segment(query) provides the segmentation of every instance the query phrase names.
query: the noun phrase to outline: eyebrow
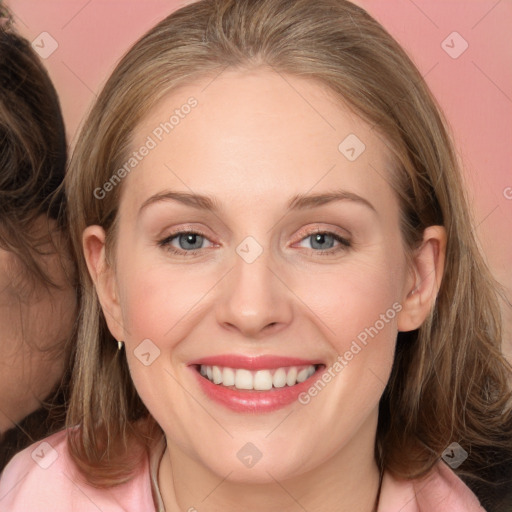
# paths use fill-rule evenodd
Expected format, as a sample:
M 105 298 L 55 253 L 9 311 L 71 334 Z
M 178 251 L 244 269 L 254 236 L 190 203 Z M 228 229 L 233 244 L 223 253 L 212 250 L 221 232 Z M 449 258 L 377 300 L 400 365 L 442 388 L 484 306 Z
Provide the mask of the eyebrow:
M 299 210 L 310 209 L 331 203 L 341 201 L 350 201 L 364 206 L 377 213 L 375 207 L 366 199 L 352 192 L 343 190 L 336 190 L 327 193 L 309 194 L 297 194 L 290 199 L 287 205 L 287 209 L 292 210 Z M 218 213 L 220 209 L 220 204 L 214 197 L 206 195 L 185 192 L 169 191 L 166 191 L 156 194 L 148 198 L 141 206 L 138 214 L 140 215 L 142 211 L 152 204 L 163 201 L 176 201 L 188 206 L 198 209 Z

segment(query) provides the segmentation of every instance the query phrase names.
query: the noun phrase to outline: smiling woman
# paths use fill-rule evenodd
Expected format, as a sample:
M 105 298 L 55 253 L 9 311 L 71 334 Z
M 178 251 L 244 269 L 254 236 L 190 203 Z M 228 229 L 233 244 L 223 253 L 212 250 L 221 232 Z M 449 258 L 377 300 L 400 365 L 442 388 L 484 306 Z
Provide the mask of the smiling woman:
M 477 249 L 455 154 L 442 117 L 419 72 L 392 37 L 362 9 L 344 0 L 207 0 L 188 5 L 163 20 L 132 47 L 111 75 L 81 131 L 66 180 L 73 240 L 84 288 L 68 429 L 47 439 L 40 452 L 39 471 L 27 450 L 14 459 L 1 482 L 9 510 L 37 510 L 37 503 L 59 494 L 56 510 L 85 510 L 92 505 L 104 510 L 238 510 L 402 512 L 508 510 L 512 445 L 510 367 L 501 353 L 501 325 L 497 300 L 498 289 Z M 198 104 L 102 199 L 95 194 L 174 111 L 193 96 Z

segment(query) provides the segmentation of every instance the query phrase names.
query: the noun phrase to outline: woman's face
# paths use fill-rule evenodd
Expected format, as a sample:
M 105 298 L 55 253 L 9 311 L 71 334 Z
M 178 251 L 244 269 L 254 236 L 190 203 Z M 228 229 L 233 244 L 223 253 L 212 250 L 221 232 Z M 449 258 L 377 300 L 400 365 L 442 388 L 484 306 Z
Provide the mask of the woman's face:
M 227 71 L 169 94 L 136 129 L 132 149 L 136 163 L 124 179 L 114 257 L 115 271 L 106 271 L 98 289 L 109 327 L 116 338 L 125 341 L 126 355 L 134 383 L 146 406 L 166 433 L 170 453 L 224 476 L 231 471 L 230 479 L 265 482 L 301 474 L 343 452 L 356 457 L 373 457 L 378 402 L 390 375 L 397 330 L 409 330 L 402 305 L 415 283 L 407 268 L 399 227 L 399 203 L 388 181 L 392 166 L 389 151 L 377 133 L 315 83 L 262 70 L 251 72 Z M 87 254 L 98 253 L 97 227 L 87 229 L 84 238 Z

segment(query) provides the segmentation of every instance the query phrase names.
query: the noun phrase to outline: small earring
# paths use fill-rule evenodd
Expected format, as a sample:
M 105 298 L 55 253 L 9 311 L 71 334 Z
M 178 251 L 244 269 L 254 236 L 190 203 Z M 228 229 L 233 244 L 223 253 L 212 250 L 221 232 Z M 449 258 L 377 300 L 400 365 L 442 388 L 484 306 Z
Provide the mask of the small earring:
M 121 350 L 124 342 L 122 341 L 117 341 L 118 349 L 120 352 Z

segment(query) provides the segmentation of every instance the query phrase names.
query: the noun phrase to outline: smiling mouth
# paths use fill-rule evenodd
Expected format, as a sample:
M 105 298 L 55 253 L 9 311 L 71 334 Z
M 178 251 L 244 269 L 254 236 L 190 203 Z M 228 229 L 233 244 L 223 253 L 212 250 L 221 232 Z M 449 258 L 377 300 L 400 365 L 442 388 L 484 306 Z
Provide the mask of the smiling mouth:
M 291 366 L 253 371 L 246 369 L 234 368 L 212 365 L 195 365 L 196 369 L 201 376 L 214 384 L 230 389 L 236 390 L 255 391 L 266 391 L 288 387 L 292 387 L 305 381 L 326 365 L 320 364 L 312 364 L 310 365 Z

